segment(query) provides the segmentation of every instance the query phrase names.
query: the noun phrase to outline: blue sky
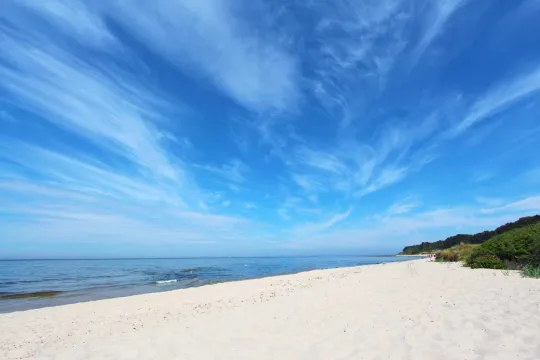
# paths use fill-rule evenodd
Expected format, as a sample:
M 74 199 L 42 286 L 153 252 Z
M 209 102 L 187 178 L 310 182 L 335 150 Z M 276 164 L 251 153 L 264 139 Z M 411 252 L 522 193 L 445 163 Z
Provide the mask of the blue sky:
M 48 257 L 274 255 L 396 252 L 406 244 L 437 240 L 459 232 L 476 232 L 540 211 L 540 31 L 540 0 L 506 1 L 478 0 L 300 0 L 274 1 L 252 0 L 61 1 L 3 0 L 0 15 L 0 257 Z

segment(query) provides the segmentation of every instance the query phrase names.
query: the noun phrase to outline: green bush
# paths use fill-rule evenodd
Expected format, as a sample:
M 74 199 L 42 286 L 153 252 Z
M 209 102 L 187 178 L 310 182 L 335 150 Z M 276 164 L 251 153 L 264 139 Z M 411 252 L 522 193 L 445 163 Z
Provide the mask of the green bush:
M 521 261 L 533 266 L 534 267 L 539 267 L 540 269 L 540 236 L 537 236 L 533 241 L 530 247 L 530 249 L 529 254 L 521 258 Z
M 522 269 L 522 276 L 526 277 L 530 277 L 538 279 L 540 279 L 540 266 L 536 266 L 529 264 Z
M 499 258 L 495 255 L 489 254 L 482 254 L 480 255 L 475 257 L 475 258 L 471 265 L 470 264 L 471 268 L 478 268 L 499 269 L 506 269 L 505 263 Z
M 471 268 L 505 268 L 505 262 L 517 264 L 521 266 L 528 264 L 536 265 L 540 265 L 540 224 L 536 224 L 530 226 L 513 230 L 496 236 L 482 244 L 472 251 L 467 263 Z

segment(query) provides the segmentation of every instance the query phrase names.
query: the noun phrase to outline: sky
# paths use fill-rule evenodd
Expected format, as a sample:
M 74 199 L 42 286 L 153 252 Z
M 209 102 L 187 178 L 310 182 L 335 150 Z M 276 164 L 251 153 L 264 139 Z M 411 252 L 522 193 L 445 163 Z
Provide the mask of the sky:
M 236 256 L 396 253 L 406 245 L 486 230 L 540 211 L 540 0 L 166 0 L 144 1 L 112 0 L 2 0 L 0 10 L 0 258 Z

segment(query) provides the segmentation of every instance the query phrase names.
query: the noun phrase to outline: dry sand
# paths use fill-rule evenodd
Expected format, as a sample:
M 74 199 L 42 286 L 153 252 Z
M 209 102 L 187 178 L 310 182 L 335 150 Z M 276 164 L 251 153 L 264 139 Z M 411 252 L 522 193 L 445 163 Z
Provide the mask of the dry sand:
M 112 299 L 0 315 L 0 359 L 201 359 L 310 359 L 532 359 L 540 360 L 540 280 L 523 279 L 516 273 L 504 274 L 500 271 L 466 269 L 457 264 L 439 264 L 422 259 L 408 262 L 308 272 L 299 274 L 215 285 L 198 288 Z

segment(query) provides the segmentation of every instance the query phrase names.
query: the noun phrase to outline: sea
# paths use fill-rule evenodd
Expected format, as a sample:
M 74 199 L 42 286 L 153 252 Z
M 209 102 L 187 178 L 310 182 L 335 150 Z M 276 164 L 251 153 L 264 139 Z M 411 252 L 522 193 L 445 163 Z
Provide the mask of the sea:
M 79 302 L 188 288 L 224 282 L 295 273 L 312 270 L 406 261 L 412 259 L 408 257 L 386 256 L 346 256 L 289 257 L 243 257 L 209 258 L 145 259 L 95 259 L 73 260 L 0 260 L 0 313 L 4 313 Z

